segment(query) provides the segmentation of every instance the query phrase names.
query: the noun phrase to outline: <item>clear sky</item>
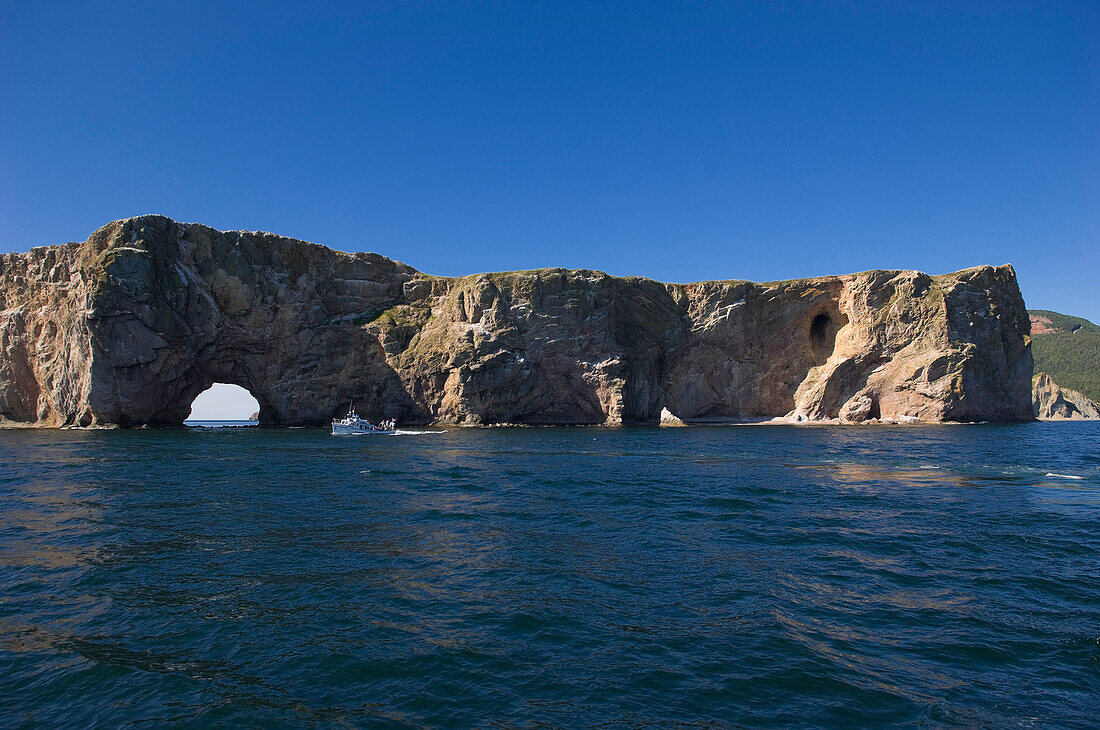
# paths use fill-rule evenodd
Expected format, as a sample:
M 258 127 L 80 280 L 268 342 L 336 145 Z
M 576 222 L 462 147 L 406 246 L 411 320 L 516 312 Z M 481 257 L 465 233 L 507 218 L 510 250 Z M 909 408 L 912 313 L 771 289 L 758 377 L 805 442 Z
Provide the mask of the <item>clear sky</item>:
M 222 383 L 215 383 L 208 389 L 198 395 L 192 405 L 192 410 L 188 420 L 244 420 L 260 410 L 258 401 L 245 389 L 240 386 Z
M 107 221 L 149 211 L 220 227 L 269 230 L 348 250 L 372 250 L 440 275 L 551 266 L 586 267 L 675 281 L 726 278 L 766 280 L 879 268 L 915 268 L 938 273 L 983 263 L 1015 264 L 1028 305 L 1100 319 L 1100 1 L 741 2 L 289 3 L 202 2 L 66 3 L 44 1 L 0 3 L 0 251 L 81 239 Z

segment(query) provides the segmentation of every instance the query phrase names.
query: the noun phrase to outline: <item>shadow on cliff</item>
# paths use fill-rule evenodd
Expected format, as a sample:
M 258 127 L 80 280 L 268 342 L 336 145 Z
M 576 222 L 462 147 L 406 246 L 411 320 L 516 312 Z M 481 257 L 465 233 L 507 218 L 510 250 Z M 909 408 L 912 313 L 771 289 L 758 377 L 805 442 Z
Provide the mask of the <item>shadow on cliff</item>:
M 407 422 L 424 422 L 428 415 L 415 404 L 375 338 L 362 324 L 401 300 L 403 284 L 415 271 L 374 254 L 344 254 L 316 245 L 263 233 L 238 232 L 224 233 L 204 226 L 181 224 L 156 215 L 117 222 L 93 235 L 86 267 L 94 283 L 88 320 L 93 344 L 91 411 L 98 422 L 132 426 L 172 426 L 182 424 L 195 397 L 216 381 L 246 388 L 260 403 L 260 426 L 319 426 L 344 413 L 351 402 L 368 418 L 395 418 Z

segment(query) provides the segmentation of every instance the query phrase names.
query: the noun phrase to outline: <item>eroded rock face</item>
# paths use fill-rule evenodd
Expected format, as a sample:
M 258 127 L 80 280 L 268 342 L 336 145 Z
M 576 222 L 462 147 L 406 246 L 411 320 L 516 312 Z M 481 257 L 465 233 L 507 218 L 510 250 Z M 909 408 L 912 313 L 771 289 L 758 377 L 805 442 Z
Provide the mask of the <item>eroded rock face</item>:
M 1036 418 L 1043 420 L 1079 420 L 1100 418 L 1100 406 L 1080 392 L 1058 386 L 1050 375 L 1044 372 L 1035 375 L 1033 381 L 1033 410 Z
M 112 222 L 83 242 L 0 256 L 0 423 L 8 425 L 169 425 L 182 423 L 195 396 L 215 381 L 242 385 L 259 400 L 261 425 L 322 425 L 353 403 L 362 415 L 411 423 L 656 424 L 664 412 L 687 423 L 790 416 L 794 420 L 1031 420 L 1029 319 L 1011 267 L 981 267 L 943 276 L 891 270 L 777 283 L 712 282 L 678 285 L 588 271 L 556 269 L 450 278 L 433 277 L 375 254 L 348 254 L 266 233 L 224 232 L 155 215 Z

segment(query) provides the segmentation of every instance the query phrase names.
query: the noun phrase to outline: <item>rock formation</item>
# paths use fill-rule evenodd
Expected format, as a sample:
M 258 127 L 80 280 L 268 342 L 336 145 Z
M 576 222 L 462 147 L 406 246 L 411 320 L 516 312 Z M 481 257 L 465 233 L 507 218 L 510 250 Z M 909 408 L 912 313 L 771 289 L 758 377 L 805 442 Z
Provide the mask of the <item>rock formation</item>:
M 658 424 L 663 427 L 686 427 L 687 425 L 684 421 L 670 412 L 667 408 L 663 408 L 659 415 Z
M 1011 266 L 980 267 L 937 277 L 913 271 L 879 271 L 764 284 L 734 281 L 669 284 L 584 270 L 553 269 L 441 279 L 375 254 L 349 254 L 267 233 L 225 232 L 156 215 L 111 222 L 85 241 L 0 256 L 0 423 L 7 425 L 176 425 L 183 421 L 195 396 L 216 381 L 241 385 L 258 398 L 261 425 L 321 425 L 353 404 L 366 417 L 412 423 L 657 424 L 663 411 L 688 423 L 767 418 L 926 421 L 1031 420 L 1029 320 Z
M 1079 420 L 1100 418 L 1100 406 L 1078 391 L 1059 387 L 1050 375 L 1044 372 L 1035 375 L 1033 381 L 1033 412 L 1039 420 Z

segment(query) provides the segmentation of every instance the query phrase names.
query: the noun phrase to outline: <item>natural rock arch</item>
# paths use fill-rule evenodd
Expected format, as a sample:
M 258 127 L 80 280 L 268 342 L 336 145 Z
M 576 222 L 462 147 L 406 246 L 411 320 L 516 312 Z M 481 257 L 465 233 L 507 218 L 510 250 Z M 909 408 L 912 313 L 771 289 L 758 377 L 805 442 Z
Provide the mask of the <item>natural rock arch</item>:
M 195 396 L 213 382 L 237 383 L 258 398 L 262 425 L 323 425 L 353 402 L 364 416 L 414 422 L 564 424 L 656 423 L 663 407 L 687 422 L 785 416 L 818 419 L 853 413 L 932 420 L 1027 420 L 1032 418 L 1027 314 L 1011 267 L 981 267 L 935 277 L 916 272 L 886 271 L 761 284 L 739 281 L 670 284 L 585 270 L 552 269 L 436 278 L 376 254 L 348 254 L 266 233 L 220 231 L 155 215 L 109 223 L 83 242 L 0 256 L 0 424 L 69 425 L 174 425 L 184 421 Z
M 177 425 L 185 419 L 196 396 L 216 381 L 246 388 L 260 403 L 260 425 L 323 425 L 352 399 L 371 417 L 415 418 L 419 413 L 384 354 L 376 336 L 361 325 L 402 297 L 402 283 L 411 276 L 409 268 L 373 254 L 338 254 L 322 247 L 261 233 L 222 233 L 205 227 L 178 224 L 156 216 L 121 222 L 122 230 L 109 231 L 98 263 L 102 282 L 89 323 L 94 342 L 126 345 L 103 347 L 92 364 L 101 382 L 92 408 L 100 420 L 127 425 Z

